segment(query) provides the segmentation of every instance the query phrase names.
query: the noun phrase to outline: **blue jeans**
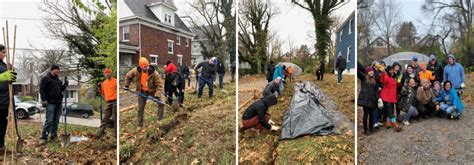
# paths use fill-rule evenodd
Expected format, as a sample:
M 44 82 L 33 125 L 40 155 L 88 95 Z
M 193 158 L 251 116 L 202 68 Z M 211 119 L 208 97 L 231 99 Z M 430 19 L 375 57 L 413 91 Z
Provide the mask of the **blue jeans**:
M 403 121 L 407 121 L 407 123 L 410 119 L 415 117 L 418 116 L 418 112 L 416 108 L 414 106 L 410 106 L 407 112 L 403 117 Z
M 459 110 L 458 108 L 457 110 L 455 106 L 451 106 L 447 104 L 443 103 L 441 103 L 440 106 L 440 110 L 444 113 L 449 114 L 453 113 L 454 110 L 456 110 L 456 113 L 459 114 L 463 111 Z
M 218 76 L 219 80 L 219 88 L 222 89 L 223 89 L 223 84 L 224 74 L 219 74 L 219 78 Z
M 207 84 L 207 85 L 209 89 L 209 97 L 211 98 L 213 95 L 213 83 L 212 78 L 208 79 L 205 78 L 201 76 L 199 78 L 198 98 L 200 98 L 202 96 L 203 92 L 203 90 L 206 84 Z
M 62 108 L 61 103 L 53 104 L 49 103 L 47 106 L 46 111 L 46 118 L 42 132 L 41 138 L 39 139 L 47 139 L 49 134 L 50 134 L 51 139 L 53 139 L 57 137 L 57 131 L 60 117 L 62 112 Z
M 342 74 L 343 70 L 338 69 L 338 81 L 336 82 L 340 83 L 342 80 Z

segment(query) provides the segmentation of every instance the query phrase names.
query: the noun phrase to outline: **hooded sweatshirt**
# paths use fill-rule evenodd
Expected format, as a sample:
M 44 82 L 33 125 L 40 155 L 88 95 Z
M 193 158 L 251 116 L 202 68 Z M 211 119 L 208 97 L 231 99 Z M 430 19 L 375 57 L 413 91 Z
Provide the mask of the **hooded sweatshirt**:
M 391 103 L 396 103 L 397 101 L 397 84 L 396 80 L 392 77 L 387 74 L 388 70 L 387 72 L 383 72 L 381 73 L 380 82 L 381 82 L 383 87 L 380 94 L 381 99 L 386 102 Z
M 274 71 L 273 78 L 274 81 L 277 77 L 285 78 L 284 77 L 283 69 L 281 65 L 277 65 Z
M 242 117 L 243 120 L 247 120 L 251 119 L 256 116 L 258 116 L 258 117 L 260 124 L 266 128 L 270 129 L 272 127 L 271 126 L 265 119 L 265 115 L 267 115 L 267 112 L 269 107 L 274 105 L 277 103 L 277 99 L 275 95 L 270 95 L 268 96 L 251 104 L 245 111 Z
M 446 82 L 447 80 L 451 81 L 454 88 L 460 88 L 461 84 L 462 83 L 463 83 L 465 78 L 464 75 L 464 70 L 461 64 L 457 63 L 455 58 L 453 55 L 449 55 L 448 58 L 453 58 L 454 62 L 453 64 L 447 64 L 444 69 L 443 80 L 443 82 Z
M 450 107 L 451 106 L 455 106 L 458 111 L 462 111 L 464 108 L 464 104 L 463 106 L 462 102 L 454 88 L 451 88 L 450 91 L 442 90 L 441 91 L 439 95 L 435 100 L 435 101 L 440 102 L 445 101 L 445 96 L 449 96 L 449 99 L 451 103 Z

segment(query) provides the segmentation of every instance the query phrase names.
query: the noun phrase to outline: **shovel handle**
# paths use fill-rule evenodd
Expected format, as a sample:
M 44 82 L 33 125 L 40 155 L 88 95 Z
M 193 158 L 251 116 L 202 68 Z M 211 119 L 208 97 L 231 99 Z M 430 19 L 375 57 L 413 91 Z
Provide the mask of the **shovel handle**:
M 147 96 L 137 92 L 135 92 L 127 88 L 123 88 L 123 89 L 132 93 L 141 97 L 149 99 L 159 104 L 161 104 L 166 106 L 168 107 L 172 107 L 168 105 L 157 99 L 150 96 Z

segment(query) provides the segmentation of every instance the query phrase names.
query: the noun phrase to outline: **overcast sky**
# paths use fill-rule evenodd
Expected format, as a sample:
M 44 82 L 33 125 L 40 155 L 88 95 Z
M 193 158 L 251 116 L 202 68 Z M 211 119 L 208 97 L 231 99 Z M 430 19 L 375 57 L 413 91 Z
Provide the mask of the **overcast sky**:
M 29 43 L 33 44 L 35 48 L 48 49 L 63 49 L 64 44 L 60 41 L 55 40 L 45 37 L 41 31 L 43 25 L 41 20 L 45 15 L 38 6 L 41 2 L 41 0 L 2 0 L 0 3 L 0 23 L 1 27 L 5 27 L 5 20 L 8 19 L 10 27 L 10 42 L 12 45 L 13 37 L 13 25 L 17 24 L 17 48 L 31 48 Z M 3 34 L 1 34 L 2 38 L 1 44 L 3 42 Z
M 5 19 L 9 20 L 10 25 L 18 25 L 17 38 L 17 48 L 32 48 L 28 45 L 31 43 L 37 48 L 60 49 L 65 45 L 60 41 L 51 39 L 46 37 L 41 31 L 42 23 L 40 19 L 45 16 L 38 6 L 41 0 L 2 0 L 0 3 L 0 23 L 3 28 L 5 25 Z M 314 30 L 313 20 L 308 12 L 292 4 L 290 0 L 275 0 L 274 3 L 278 6 L 280 13 L 271 22 L 271 26 L 272 30 L 277 31 L 280 39 L 284 41 L 283 51 L 286 51 L 290 40 L 295 45 L 313 45 L 313 28 Z M 420 0 L 416 1 L 410 0 L 398 0 L 401 6 L 401 21 L 412 21 L 416 26 L 419 35 L 425 35 L 427 31 L 427 25 L 431 19 L 426 19 L 426 16 L 421 12 L 420 8 L 424 1 Z M 351 0 L 350 3 L 335 11 L 335 14 L 345 19 L 356 7 L 356 0 Z M 182 15 L 188 12 L 190 8 L 188 4 L 189 0 L 174 0 L 178 10 L 178 14 Z M 13 27 L 9 32 L 13 33 Z

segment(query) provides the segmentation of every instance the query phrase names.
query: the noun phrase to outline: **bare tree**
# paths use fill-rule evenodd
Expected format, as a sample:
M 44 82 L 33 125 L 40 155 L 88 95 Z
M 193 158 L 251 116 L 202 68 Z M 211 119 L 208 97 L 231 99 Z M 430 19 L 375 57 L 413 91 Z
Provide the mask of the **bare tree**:
M 243 53 L 239 53 L 239 60 L 242 60 L 244 62 L 248 62 L 252 67 L 256 67 L 253 69 L 258 73 L 264 72 L 265 67 L 265 63 L 267 60 L 267 49 L 269 38 L 269 33 L 270 29 L 269 24 L 271 20 L 275 17 L 279 10 L 272 4 L 270 0 L 241 0 L 239 7 L 239 16 L 240 18 L 238 22 L 240 32 L 238 33 L 239 39 L 239 43 L 243 46 L 239 47 L 239 52 L 243 50 Z
M 224 0 L 214 1 L 198 0 L 194 2 L 188 4 L 191 6 L 192 10 L 187 18 L 189 18 L 189 23 L 195 28 L 205 35 L 209 39 L 204 42 L 199 43 L 203 49 L 202 53 L 206 57 L 217 55 L 221 59 L 225 60 L 229 59 L 232 63 L 235 59 L 235 9 L 234 11 L 235 1 L 233 0 Z
M 325 59 L 327 53 L 328 45 L 330 44 L 331 36 L 329 32 L 332 23 L 333 23 L 330 17 L 334 11 L 347 3 L 343 1 L 335 0 L 292 0 L 293 3 L 302 8 L 310 12 L 313 18 L 314 22 L 315 31 L 316 39 L 316 48 L 318 53 L 319 59 Z
M 374 37 L 373 32 L 374 32 L 375 12 L 374 4 L 373 0 L 360 0 L 361 2 L 358 1 L 357 25 L 357 41 L 358 39 L 357 45 L 358 49 L 357 51 L 359 56 L 358 60 L 362 62 L 363 63 L 365 63 L 370 60 L 368 55 L 372 52 L 371 51 L 370 43 L 373 37 Z
M 378 16 L 377 16 L 375 20 L 375 24 L 379 31 L 381 35 L 385 40 L 387 43 L 387 50 L 388 54 L 391 54 L 391 49 L 392 51 L 391 44 L 392 44 L 391 39 L 394 35 L 396 31 L 398 28 L 400 17 L 401 6 L 394 0 L 379 0 L 375 5 L 375 6 L 377 10 L 376 12 Z
M 451 36 L 456 36 L 460 38 L 460 46 L 462 50 L 460 53 L 465 55 L 467 59 L 467 65 L 470 66 L 472 65 L 474 53 L 474 43 L 471 38 L 473 33 L 473 18 L 474 14 L 473 10 L 474 6 L 474 1 L 470 0 L 453 0 L 449 1 L 439 0 L 425 0 L 425 4 L 421 8 L 427 13 L 432 13 L 432 11 L 436 11 L 433 20 L 438 19 L 444 20 L 445 26 L 451 26 L 450 29 L 446 29 L 442 28 L 441 32 L 448 32 L 452 33 Z M 451 34 L 446 34 L 443 36 L 448 36 Z M 435 21 L 432 22 L 436 23 Z

